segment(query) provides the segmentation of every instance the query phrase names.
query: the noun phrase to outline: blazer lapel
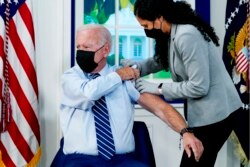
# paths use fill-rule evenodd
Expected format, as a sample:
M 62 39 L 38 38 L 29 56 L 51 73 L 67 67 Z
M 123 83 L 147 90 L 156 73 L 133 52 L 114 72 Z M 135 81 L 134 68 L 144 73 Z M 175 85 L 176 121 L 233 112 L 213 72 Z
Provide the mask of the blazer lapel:
M 171 30 L 171 34 L 169 44 L 169 58 L 170 70 L 172 77 L 172 78 L 175 82 L 177 79 L 177 78 L 174 67 L 174 61 L 175 57 L 174 46 L 174 41 L 176 32 L 177 26 L 176 24 L 172 24 Z

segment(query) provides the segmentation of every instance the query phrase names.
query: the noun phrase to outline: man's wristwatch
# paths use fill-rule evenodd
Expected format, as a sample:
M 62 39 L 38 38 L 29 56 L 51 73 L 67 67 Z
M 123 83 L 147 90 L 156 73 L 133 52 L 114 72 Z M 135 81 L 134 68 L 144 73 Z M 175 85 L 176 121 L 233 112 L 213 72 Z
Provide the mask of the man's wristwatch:
M 183 128 L 180 132 L 180 134 L 182 137 L 184 133 L 188 132 L 189 133 L 193 133 L 193 130 L 191 128 L 187 127 L 185 128 Z
M 162 95 L 162 87 L 163 83 L 160 83 L 158 87 L 158 90 L 161 95 Z

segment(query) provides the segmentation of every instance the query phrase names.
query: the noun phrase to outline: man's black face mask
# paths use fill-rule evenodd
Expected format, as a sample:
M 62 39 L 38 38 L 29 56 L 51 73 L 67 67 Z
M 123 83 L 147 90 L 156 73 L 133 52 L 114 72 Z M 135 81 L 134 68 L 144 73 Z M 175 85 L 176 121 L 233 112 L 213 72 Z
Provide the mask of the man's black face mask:
M 89 51 L 81 50 L 77 50 L 76 57 L 76 61 L 79 66 L 83 71 L 87 73 L 91 73 L 98 65 L 98 64 L 102 59 L 97 63 L 94 61 L 95 53 L 102 49 L 105 45 L 104 43 L 104 45 L 100 47 L 100 48 L 95 51 Z
M 144 29 L 146 36 L 150 38 L 158 39 L 162 38 L 165 34 L 159 29 L 156 29 L 154 28 L 150 30 L 146 29 Z
M 98 65 L 94 60 L 95 52 L 93 51 L 87 51 L 81 50 L 77 50 L 76 57 L 76 61 L 79 66 L 84 72 L 89 73 L 93 71 Z

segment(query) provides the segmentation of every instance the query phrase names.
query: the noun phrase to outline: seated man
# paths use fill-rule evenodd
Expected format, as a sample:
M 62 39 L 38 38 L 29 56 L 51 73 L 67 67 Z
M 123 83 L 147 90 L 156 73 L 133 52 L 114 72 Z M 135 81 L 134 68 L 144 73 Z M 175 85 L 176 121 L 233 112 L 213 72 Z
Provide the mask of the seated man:
M 138 78 L 139 74 L 139 70 L 129 67 L 119 68 L 115 66 L 109 66 L 106 60 L 111 48 L 111 36 L 109 31 L 104 27 L 100 25 L 84 25 L 77 30 L 76 43 L 77 48 L 76 59 L 77 65 L 66 71 L 62 77 L 62 96 L 60 118 L 64 139 L 63 153 L 66 155 L 65 166 L 74 166 L 113 167 L 117 166 L 122 167 L 144 167 L 148 166 L 134 159 L 133 152 L 135 148 L 134 137 L 132 131 L 134 119 L 134 102 L 137 102 L 167 123 L 173 129 L 178 133 L 187 126 L 181 115 L 168 104 L 156 96 L 148 94 L 140 94 L 134 87 L 132 80 Z M 189 156 L 193 152 L 198 161 L 203 151 L 202 143 L 190 132 L 183 134 L 184 147 Z

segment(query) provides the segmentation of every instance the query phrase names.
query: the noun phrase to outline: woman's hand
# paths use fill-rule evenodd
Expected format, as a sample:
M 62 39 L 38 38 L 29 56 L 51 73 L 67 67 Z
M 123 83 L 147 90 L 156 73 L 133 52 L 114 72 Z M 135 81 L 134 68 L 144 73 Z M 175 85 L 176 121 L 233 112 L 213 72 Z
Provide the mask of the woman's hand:
M 154 82 L 149 82 L 141 78 L 140 78 L 136 80 L 136 82 L 135 86 L 137 90 L 141 93 L 147 93 L 145 92 L 153 94 L 160 95 L 160 93 L 158 89 L 159 84 L 153 83 Z

